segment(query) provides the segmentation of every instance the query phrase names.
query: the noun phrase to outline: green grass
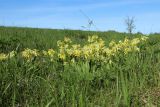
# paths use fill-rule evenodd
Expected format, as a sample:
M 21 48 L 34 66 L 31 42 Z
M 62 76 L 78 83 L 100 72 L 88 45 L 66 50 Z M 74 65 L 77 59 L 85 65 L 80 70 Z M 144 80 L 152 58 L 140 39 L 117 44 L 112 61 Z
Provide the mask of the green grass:
M 115 32 L 109 31 L 111 32 L 99 32 L 74 30 L 59 30 L 45 29 L 27 28 L 23 28 L 9 27 L 11 28 L 5 27 L 0 27 L 0 51 L 2 52 L 14 50 L 15 50 L 18 46 L 20 50 L 23 50 L 25 48 L 29 48 L 44 49 L 53 48 L 57 48 L 56 45 L 57 41 L 63 39 L 64 37 L 65 36 L 70 37 L 74 42 L 82 44 L 88 37 L 86 36 L 97 35 L 103 38 L 106 42 L 107 43 L 114 39 L 115 40 L 125 39 L 123 38 L 129 35 L 127 34 Z M 136 34 L 135 36 L 137 36 Z
M 0 106 L 3 107 L 69 107 L 143 107 L 147 107 L 160 106 L 160 38 L 160 34 L 153 34 L 149 36 L 149 41 L 145 46 L 141 45 L 141 52 L 129 54 L 125 56 L 119 56 L 113 64 L 106 64 L 99 66 L 95 64 L 91 65 L 87 62 L 80 61 L 80 62 L 70 65 L 64 66 L 59 63 L 42 62 L 34 61 L 28 63 L 18 56 L 18 55 L 14 58 L 3 61 L 0 62 Z M 0 27 L 0 51 L 5 53 L 9 52 L 13 50 L 20 51 L 26 48 L 34 49 L 35 48 L 40 50 L 52 48 L 57 49 L 56 42 L 64 38 L 64 36 L 70 37 L 73 41 L 73 42 L 83 44 L 89 35 L 90 36 L 96 34 L 105 40 L 107 45 L 112 40 L 118 41 L 123 39 L 129 35 L 125 33 L 111 32 L 102 32 L 63 30 L 40 29 L 24 28 L 4 27 Z M 139 34 L 133 34 L 132 38 L 141 36 Z

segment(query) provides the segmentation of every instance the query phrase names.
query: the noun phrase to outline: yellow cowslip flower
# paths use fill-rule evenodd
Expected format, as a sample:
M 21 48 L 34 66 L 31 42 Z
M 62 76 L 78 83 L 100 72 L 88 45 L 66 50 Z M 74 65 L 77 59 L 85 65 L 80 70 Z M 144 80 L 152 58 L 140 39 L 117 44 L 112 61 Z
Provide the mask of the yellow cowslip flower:
M 125 54 L 129 54 L 127 53 L 134 51 L 130 48 L 125 48 L 124 51 Z
M 39 56 L 39 53 L 37 49 L 33 49 L 32 52 L 33 55 L 35 56 Z
M 69 47 L 68 43 L 65 43 L 61 41 L 59 41 L 58 40 L 57 45 L 60 49 L 65 49 Z
M 131 40 L 131 45 L 135 46 L 140 43 L 140 39 L 138 38 L 133 38 L 135 39 Z
M 64 45 L 64 43 L 60 40 L 57 41 L 57 46 L 60 47 Z
M 49 55 L 48 54 L 48 52 L 44 50 L 42 50 L 42 54 L 45 56 Z
M 93 35 L 92 38 L 94 41 L 98 40 L 99 37 L 97 35 Z
M 121 40 L 119 40 L 119 44 L 123 44 Z
M 71 43 L 72 42 L 70 38 L 66 37 L 64 37 L 64 42 L 67 43 Z
M 85 51 L 87 52 L 84 52 L 84 57 L 85 59 L 89 59 L 89 55 L 90 57 L 89 52 Z
M 73 47 L 71 48 L 75 49 L 79 49 L 81 47 L 80 44 L 75 44 L 71 46 Z
M 129 39 L 125 38 L 124 43 L 129 43 Z
M 143 41 L 145 41 L 149 38 L 146 36 L 142 36 L 141 39 Z
M 64 47 L 60 47 L 66 49 L 70 46 L 67 44 L 65 44 Z
M 84 57 L 86 59 L 90 58 L 88 57 L 91 56 L 91 50 L 89 50 L 85 45 L 82 49 L 82 53 L 81 51 L 82 57 Z
M 65 60 L 66 58 L 66 57 L 65 53 L 59 53 L 58 56 L 61 60 Z
M 100 54 L 101 53 L 98 52 L 94 53 L 94 59 L 100 59 Z
M 98 42 L 100 48 L 104 47 L 105 46 L 105 42 L 100 38 Z
M 6 60 L 8 58 L 6 54 L 2 53 L 0 53 L 0 61 Z
M 113 56 L 117 53 L 116 52 L 112 50 L 114 49 L 105 48 L 104 51 L 105 55 L 109 57 L 112 56 Z
M 91 43 L 92 41 L 92 40 L 91 36 L 88 36 L 88 42 Z
M 81 51 L 77 49 L 75 50 L 73 50 L 73 55 L 77 57 L 80 57 L 81 53 Z
M 66 49 L 66 53 L 70 56 L 72 56 L 73 52 L 72 49 Z
M 10 58 L 14 57 L 15 55 L 16 57 L 17 52 L 15 51 L 11 51 L 7 56 Z
M 47 52 L 50 57 L 53 57 L 54 56 L 56 52 L 52 49 L 48 49 L 48 52 Z
M 88 40 L 89 43 L 96 42 L 98 40 L 98 36 L 96 35 L 92 35 L 94 36 L 90 36 L 89 35 Z
M 112 40 L 109 44 L 109 47 L 112 47 L 116 45 L 116 42 Z
M 87 47 L 91 50 L 95 50 L 96 49 L 96 45 L 95 44 L 91 44 Z
M 39 56 L 38 50 L 34 49 L 32 50 L 28 48 L 23 51 L 22 52 L 22 57 L 26 58 L 27 59 L 31 59 L 33 57 Z
M 141 49 L 136 46 L 132 47 L 135 49 L 133 50 L 139 52 L 140 50 Z
M 22 51 L 22 57 L 29 59 L 32 57 L 32 56 L 29 51 L 30 50 L 26 50 Z
M 122 45 L 118 44 L 113 47 L 112 48 L 112 52 L 116 52 L 115 53 L 120 51 L 122 49 Z

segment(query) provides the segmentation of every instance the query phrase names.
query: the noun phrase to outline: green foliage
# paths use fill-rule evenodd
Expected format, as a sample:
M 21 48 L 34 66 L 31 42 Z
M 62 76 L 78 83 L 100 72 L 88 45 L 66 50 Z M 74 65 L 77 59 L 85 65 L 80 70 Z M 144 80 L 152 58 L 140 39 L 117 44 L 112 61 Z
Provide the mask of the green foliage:
M 25 61 L 19 54 L 5 61 L 0 61 L 0 107 L 18 107 L 64 107 L 132 107 L 155 106 L 160 106 L 160 47 L 160 38 L 157 34 L 155 35 L 150 35 L 148 40 L 146 44 L 140 44 L 140 52 L 132 53 L 125 55 L 126 56 L 121 55 L 117 57 L 113 63 L 105 63 L 100 66 L 98 63 L 93 63 L 80 61 L 76 63 L 64 65 L 63 62 L 56 62 L 46 61 L 35 59 L 29 62 Z M 65 30 L 34 29 L 26 28 L 12 28 L 0 27 L 0 53 L 7 53 L 14 50 L 18 53 L 27 48 L 45 50 L 52 48 L 57 49 L 56 44 L 57 40 L 62 40 L 65 36 L 69 37 L 76 43 L 84 44 L 84 41 L 91 35 L 96 34 L 100 36 L 106 43 L 107 46 L 111 40 L 119 41 L 124 39 L 128 34 L 113 32 L 89 32 Z M 142 35 L 136 34 L 132 37 L 139 37 Z

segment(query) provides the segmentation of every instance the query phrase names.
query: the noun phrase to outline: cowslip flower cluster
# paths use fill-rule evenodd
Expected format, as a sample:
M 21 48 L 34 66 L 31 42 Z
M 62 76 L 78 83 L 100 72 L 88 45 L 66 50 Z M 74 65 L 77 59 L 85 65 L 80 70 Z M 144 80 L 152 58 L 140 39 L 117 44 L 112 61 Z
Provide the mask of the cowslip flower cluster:
M 66 61 L 66 60 L 70 60 L 74 62 L 75 59 L 82 60 L 89 60 L 102 57 L 102 52 L 104 45 L 105 47 L 104 41 L 100 38 L 98 36 L 94 35 L 95 36 L 89 36 L 88 39 L 88 43 L 86 45 L 82 46 L 79 44 L 71 44 L 72 42 L 71 40 L 67 38 L 68 39 L 64 38 L 64 40 L 62 41 L 58 41 L 57 44 L 59 48 L 58 52 L 58 56 L 61 60 Z M 66 41 L 67 39 L 68 41 Z
M 104 40 L 96 35 L 92 35 L 94 36 L 89 36 L 88 39 L 87 43 L 84 45 L 77 44 L 73 44 L 73 43 L 70 38 L 65 37 L 64 40 L 61 40 L 57 41 L 58 50 L 56 52 L 54 49 L 42 50 L 42 51 L 35 49 L 30 49 L 28 48 L 21 52 L 21 56 L 29 61 L 35 57 L 45 58 L 44 59 L 44 61 L 46 57 L 50 59 L 50 61 L 60 61 L 66 63 L 74 63 L 78 61 L 93 61 L 108 62 L 112 62 L 112 58 L 114 57 L 118 57 L 121 54 L 126 55 L 132 52 L 138 52 L 140 51 L 139 44 L 143 42 L 146 42 L 148 38 L 146 37 L 145 37 L 130 39 L 125 38 L 124 41 L 114 42 L 116 41 L 111 41 L 109 44 L 109 46 L 106 46 Z M 1 53 L 0 56 L 0 61 L 3 60 L 7 59 L 8 57 L 12 57 L 14 56 L 14 52 L 10 52 L 9 54 L 5 54 Z
M 7 54 L 1 53 L 0 54 L 0 61 L 3 61 L 13 57 L 17 54 L 15 51 L 11 51 L 11 52 Z
M 41 56 L 43 56 L 43 57 L 48 57 L 50 59 L 50 61 L 52 61 L 53 63 L 56 54 L 56 51 L 52 49 L 48 49 L 47 51 L 43 50 L 41 53 L 39 53 L 39 55 L 41 54 Z M 40 51 L 39 52 L 40 52 Z
M 3 53 L 1 53 L 0 56 L 0 61 L 6 60 L 7 59 L 7 55 Z
M 139 52 L 140 48 L 139 50 L 138 44 L 139 44 L 142 42 L 147 40 L 149 38 L 145 37 L 139 38 L 130 39 L 132 40 L 125 38 L 125 40 L 124 41 L 120 41 L 118 42 L 112 41 L 109 43 L 109 47 L 106 47 L 104 42 L 101 37 L 100 39 L 97 35 L 93 35 L 88 37 L 88 43 L 82 46 L 79 44 L 70 44 L 73 42 L 68 38 L 64 38 L 64 40 L 62 41 L 58 41 L 57 44 L 59 48 L 58 53 L 58 57 L 65 62 L 75 62 L 75 60 L 80 60 L 84 61 L 89 60 L 96 61 L 111 62 L 111 57 L 115 57 L 119 55 L 119 54 L 123 54 L 125 55 L 131 52 Z M 69 41 L 66 41 L 67 40 Z
M 113 41 L 110 42 L 109 46 L 109 50 L 106 50 L 109 52 L 106 54 L 111 55 L 115 55 L 121 53 L 128 54 L 130 52 L 135 52 L 141 50 L 138 48 L 138 44 L 141 42 L 139 38 L 136 38 L 132 40 L 130 40 L 126 38 L 125 39 L 122 43 L 122 41 L 120 41 L 117 43 Z
M 34 57 L 36 57 L 40 55 L 37 49 L 33 49 L 33 50 L 28 48 L 26 49 L 25 50 L 21 52 L 23 58 L 27 59 L 28 61 L 32 59 Z
M 102 57 L 103 51 L 103 50 L 105 47 L 105 43 L 102 39 L 95 35 L 94 36 L 88 37 L 88 44 L 82 47 L 82 54 L 83 52 L 82 56 L 86 59 L 89 59 L 98 60 L 102 58 L 103 56 Z
M 70 38 L 65 37 L 64 40 L 65 41 L 60 41 L 62 40 L 57 41 L 57 45 L 59 49 L 58 52 L 58 57 L 62 60 L 66 60 L 67 54 L 67 50 L 68 52 L 69 46 L 70 46 L 72 42 Z

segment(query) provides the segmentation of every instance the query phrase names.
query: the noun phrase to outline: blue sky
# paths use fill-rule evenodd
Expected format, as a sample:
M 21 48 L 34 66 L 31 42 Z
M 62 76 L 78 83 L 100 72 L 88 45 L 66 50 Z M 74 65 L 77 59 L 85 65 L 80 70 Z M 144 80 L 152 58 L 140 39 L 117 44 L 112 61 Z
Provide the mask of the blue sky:
M 13 26 L 33 27 L 46 28 L 59 28 L 64 29 L 62 28 L 77 29 L 85 29 L 80 26 L 87 26 L 88 21 L 80 11 L 81 10 L 91 18 L 94 22 L 98 29 L 102 31 L 113 30 L 124 32 L 126 31 L 126 26 L 124 22 L 125 18 L 128 16 L 134 16 L 135 18 L 135 23 L 136 27 L 135 32 L 139 31 L 145 33 L 156 32 L 160 32 L 160 0 L 0 0 L 0 25 Z M 91 30 L 95 30 L 94 26 L 93 28 L 92 26 Z

